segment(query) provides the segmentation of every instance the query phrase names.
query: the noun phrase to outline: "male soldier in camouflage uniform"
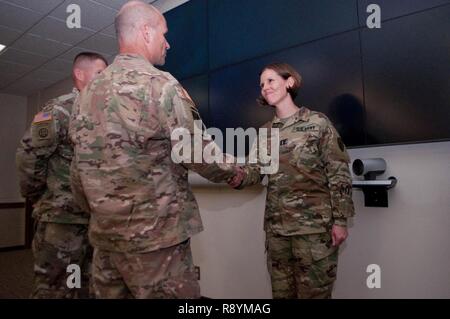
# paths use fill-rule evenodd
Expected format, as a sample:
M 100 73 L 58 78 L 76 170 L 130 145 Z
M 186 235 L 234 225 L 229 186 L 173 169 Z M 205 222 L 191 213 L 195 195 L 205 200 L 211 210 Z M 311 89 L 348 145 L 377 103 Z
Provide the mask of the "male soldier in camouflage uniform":
M 94 248 L 93 269 L 93 286 L 97 298 L 196 298 L 201 295 L 193 264 L 190 247 L 190 237 L 200 232 L 203 228 L 197 204 L 188 183 L 188 168 L 215 182 L 226 181 L 236 175 L 238 169 L 231 165 L 223 164 L 186 163 L 178 164 L 171 159 L 171 151 L 174 145 L 171 134 L 175 129 L 184 128 L 190 137 L 194 130 L 194 118 L 199 116 L 192 100 L 176 79 L 169 74 L 158 69 L 153 65 L 163 65 L 169 45 L 164 36 L 167 31 L 166 20 L 154 7 L 139 1 L 130 1 L 122 7 L 115 20 L 120 52 L 112 64 L 82 92 L 74 110 L 70 126 L 70 136 L 75 145 L 75 155 L 73 170 L 74 181 L 73 188 L 81 199 L 85 195 L 85 205 L 91 213 L 89 237 Z
M 92 251 L 88 243 L 87 234 L 88 216 L 74 201 L 71 191 L 69 178 L 73 149 L 68 138 L 68 128 L 73 104 L 79 93 L 91 79 L 105 68 L 107 61 L 101 56 L 95 53 L 85 52 L 78 55 L 74 61 L 72 74 L 75 87 L 71 93 L 58 97 L 47 102 L 42 111 L 36 115 L 29 130 L 25 134 L 17 151 L 16 159 L 20 177 L 21 194 L 34 203 L 33 217 L 37 223 L 36 232 L 33 241 L 33 250 L 35 261 L 34 269 L 35 273 L 34 285 L 32 293 L 32 298 L 85 298 L 89 296 L 89 276 L 88 272 Z M 69 289 L 66 283 L 68 274 L 66 270 L 69 264 L 79 265 L 82 269 L 82 282 L 81 289 Z
M 352 183 L 348 165 L 349 157 L 343 143 L 334 127 L 325 115 L 310 110 L 305 107 L 298 108 L 293 102 L 301 82 L 301 76 L 290 66 L 283 63 L 276 63 L 266 67 L 261 74 L 261 87 L 262 95 L 259 100 L 261 104 L 272 105 L 276 108 L 277 116 L 263 127 L 279 129 L 279 169 L 277 173 L 269 175 L 264 224 L 268 256 L 268 268 L 271 275 L 273 298 L 330 298 L 337 271 L 338 246 L 347 238 L 347 218 L 355 214 L 351 194 Z M 260 165 L 250 165 L 245 167 L 246 175 L 239 188 L 258 183 L 261 181 Z M 230 183 L 234 187 L 240 183 Z M 252 152 L 257 151 L 254 146 Z

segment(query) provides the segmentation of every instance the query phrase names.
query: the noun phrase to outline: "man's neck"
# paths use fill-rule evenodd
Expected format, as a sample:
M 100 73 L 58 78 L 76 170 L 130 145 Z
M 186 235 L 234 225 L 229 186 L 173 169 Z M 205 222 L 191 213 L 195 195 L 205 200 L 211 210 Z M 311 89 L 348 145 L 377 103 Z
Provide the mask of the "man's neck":
M 125 47 L 120 47 L 119 52 L 119 54 L 122 54 L 127 55 L 125 54 L 137 55 L 141 56 L 147 60 L 144 50 L 142 50 L 142 49 L 130 46 L 123 46 Z

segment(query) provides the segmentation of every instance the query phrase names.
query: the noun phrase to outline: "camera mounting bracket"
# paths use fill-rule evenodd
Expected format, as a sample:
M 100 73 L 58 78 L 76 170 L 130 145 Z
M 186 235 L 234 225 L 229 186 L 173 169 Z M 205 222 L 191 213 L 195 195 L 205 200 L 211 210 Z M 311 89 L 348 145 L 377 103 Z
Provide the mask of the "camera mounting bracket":
M 365 207 L 388 207 L 388 189 L 395 187 L 397 183 L 397 179 L 394 177 L 390 177 L 386 180 L 355 180 L 351 183 L 353 187 L 362 189 L 364 195 L 365 203 Z

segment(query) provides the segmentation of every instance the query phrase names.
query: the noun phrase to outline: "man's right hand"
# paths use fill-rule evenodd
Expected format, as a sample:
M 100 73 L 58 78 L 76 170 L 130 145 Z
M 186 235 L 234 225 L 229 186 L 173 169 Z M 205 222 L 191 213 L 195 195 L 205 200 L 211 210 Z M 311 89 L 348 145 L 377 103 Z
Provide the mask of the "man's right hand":
M 231 178 L 227 181 L 230 186 L 234 188 L 235 188 L 239 187 L 242 183 L 244 179 L 246 174 L 243 168 L 236 166 L 235 171 L 236 169 L 236 173 L 235 176 Z

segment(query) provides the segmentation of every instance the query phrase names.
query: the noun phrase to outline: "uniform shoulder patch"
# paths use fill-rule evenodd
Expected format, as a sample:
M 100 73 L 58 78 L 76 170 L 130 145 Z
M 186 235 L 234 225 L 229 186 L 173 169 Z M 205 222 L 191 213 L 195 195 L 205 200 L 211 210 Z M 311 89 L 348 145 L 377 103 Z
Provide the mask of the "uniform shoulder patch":
M 177 92 L 180 97 L 188 102 L 193 105 L 195 105 L 194 101 L 192 99 L 186 90 L 180 85 L 176 85 L 175 87 Z
M 55 136 L 55 126 L 52 114 L 48 112 L 43 111 L 38 113 L 34 118 L 32 123 L 31 130 L 32 143 L 34 147 L 43 147 L 48 146 L 53 144 Z
M 42 122 L 51 121 L 52 119 L 52 114 L 49 112 L 38 112 L 40 113 L 36 114 L 33 120 L 33 124 L 42 123 Z

